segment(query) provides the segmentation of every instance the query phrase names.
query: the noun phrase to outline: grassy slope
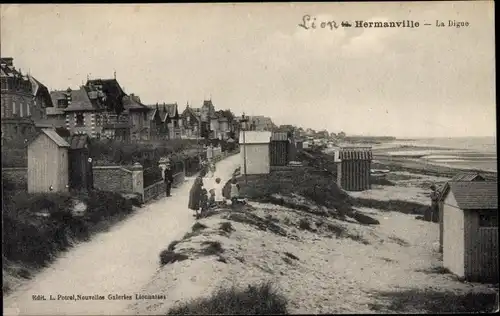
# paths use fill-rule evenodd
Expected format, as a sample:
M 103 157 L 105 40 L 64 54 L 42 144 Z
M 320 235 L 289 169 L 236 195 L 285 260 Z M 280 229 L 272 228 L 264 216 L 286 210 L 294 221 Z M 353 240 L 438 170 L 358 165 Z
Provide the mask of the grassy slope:
M 58 254 L 72 247 L 75 242 L 88 240 L 93 234 L 107 229 L 115 223 L 133 212 L 132 203 L 116 193 L 99 191 L 95 191 L 88 194 L 84 193 L 73 195 L 61 193 L 43 194 L 30 194 L 24 193 L 11 197 L 6 196 L 5 207 L 3 214 L 3 226 L 4 234 L 3 243 L 4 293 L 10 291 L 18 279 L 30 278 L 38 270 L 46 266 L 56 258 Z M 75 213 L 74 204 L 82 201 L 86 206 L 86 210 L 83 214 Z M 39 212 L 43 212 L 46 216 L 38 215 Z

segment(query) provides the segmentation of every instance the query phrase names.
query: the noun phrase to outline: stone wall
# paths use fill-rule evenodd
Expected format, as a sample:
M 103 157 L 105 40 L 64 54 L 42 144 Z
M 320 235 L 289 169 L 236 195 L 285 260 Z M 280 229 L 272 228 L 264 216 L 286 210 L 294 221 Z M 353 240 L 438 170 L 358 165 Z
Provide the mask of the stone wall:
M 132 171 L 129 169 L 122 166 L 93 166 L 94 186 L 97 189 L 106 191 L 121 192 L 129 193 L 133 191 Z
M 14 190 L 27 190 L 27 168 L 2 168 L 2 184 L 4 189 L 9 191 Z

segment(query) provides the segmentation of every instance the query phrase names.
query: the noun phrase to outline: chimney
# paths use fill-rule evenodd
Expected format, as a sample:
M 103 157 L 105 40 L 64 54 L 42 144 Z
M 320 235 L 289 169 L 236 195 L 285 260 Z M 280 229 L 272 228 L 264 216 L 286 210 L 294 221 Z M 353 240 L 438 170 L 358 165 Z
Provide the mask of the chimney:
M 13 58 L 11 57 L 4 57 L 6 58 L 1 58 L 2 65 L 4 63 L 8 66 L 13 66 Z

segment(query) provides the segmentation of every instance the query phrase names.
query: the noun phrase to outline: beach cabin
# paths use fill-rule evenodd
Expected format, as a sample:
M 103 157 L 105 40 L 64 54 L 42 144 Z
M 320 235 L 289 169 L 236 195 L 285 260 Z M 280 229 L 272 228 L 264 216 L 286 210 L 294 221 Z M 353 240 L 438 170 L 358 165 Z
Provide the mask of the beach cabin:
M 443 202 L 443 266 L 456 275 L 472 282 L 498 283 L 498 207 L 497 182 L 476 181 L 468 182 L 449 182 L 449 189 Z
M 257 174 L 270 174 L 270 148 L 271 132 L 267 131 L 246 131 L 244 132 L 240 132 L 239 145 L 240 143 L 241 167 L 241 174 L 244 175 L 246 170 L 246 175 Z
M 439 251 L 442 252 L 443 248 L 443 214 L 444 200 L 447 196 L 450 188 L 449 182 L 447 182 L 441 190 L 440 197 L 438 205 L 439 205 L 439 213 L 437 217 L 439 224 Z M 486 179 L 478 173 L 472 172 L 460 172 L 455 175 L 451 180 L 451 182 L 467 182 L 482 181 L 486 181 Z
M 363 191 L 371 188 L 370 178 L 371 162 L 373 157 L 371 147 L 343 147 L 338 150 L 338 161 L 336 158 L 337 170 L 337 182 L 338 186 L 347 191 Z
M 69 188 L 75 190 L 93 190 L 93 171 L 92 167 L 93 163 L 90 153 L 90 137 L 85 134 L 76 134 L 68 138 L 70 147 L 68 152 L 69 160 Z
M 271 166 L 286 166 L 289 161 L 289 140 L 287 132 L 274 132 L 271 134 L 270 147 L 270 162 Z
M 29 193 L 52 192 L 67 192 L 69 187 L 68 178 L 68 150 L 70 146 L 67 141 L 57 134 L 55 130 L 51 129 L 42 129 L 40 133 L 28 143 L 28 179 L 27 184 Z

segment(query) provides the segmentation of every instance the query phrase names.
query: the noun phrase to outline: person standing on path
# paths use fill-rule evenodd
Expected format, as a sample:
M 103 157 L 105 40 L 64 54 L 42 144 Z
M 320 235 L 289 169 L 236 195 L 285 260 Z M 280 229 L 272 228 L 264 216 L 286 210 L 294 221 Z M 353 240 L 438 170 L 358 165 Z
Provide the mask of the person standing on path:
M 189 194 L 188 208 L 194 211 L 195 211 L 195 215 L 198 219 L 199 216 L 198 211 L 200 210 L 202 193 L 203 181 L 202 177 L 198 176 L 195 180 Z
M 429 221 L 436 221 L 437 216 L 438 218 L 439 210 L 439 199 L 440 195 L 435 185 L 433 183 L 430 188 L 431 188 L 431 192 L 430 196 L 431 200 L 431 209 Z
M 173 181 L 173 171 L 170 164 L 168 162 L 167 164 L 164 173 L 164 178 L 166 190 L 166 196 L 169 197 L 171 196 L 171 188 Z
M 230 198 L 233 206 L 236 205 L 240 196 L 239 190 L 240 192 L 240 186 L 237 179 L 235 175 L 233 175 L 230 184 Z

